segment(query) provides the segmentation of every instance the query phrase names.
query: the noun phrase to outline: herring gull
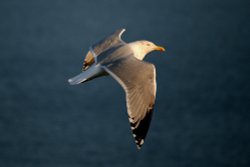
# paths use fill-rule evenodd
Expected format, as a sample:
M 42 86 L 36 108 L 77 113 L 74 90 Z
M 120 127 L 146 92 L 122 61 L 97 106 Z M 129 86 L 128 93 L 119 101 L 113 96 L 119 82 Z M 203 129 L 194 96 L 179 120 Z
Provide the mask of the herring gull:
M 137 41 L 129 43 L 124 42 L 120 37 L 124 33 L 125 29 L 119 29 L 99 42 L 96 43 L 90 47 L 90 49 L 85 58 L 83 66 L 82 73 L 68 80 L 71 85 L 75 85 L 106 75 L 110 75 L 121 85 L 125 92 L 126 96 L 126 103 L 129 120 L 134 139 L 138 149 L 140 149 L 144 141 L 149 128 L 156 96 L 156 76 L 155 67 L 153 64 L 143 61 L 144 57 L 149 53 L 156 50 L 161 51 L 166 51 L 163 47 L 155 45 L 154 43 L 144 40 Z

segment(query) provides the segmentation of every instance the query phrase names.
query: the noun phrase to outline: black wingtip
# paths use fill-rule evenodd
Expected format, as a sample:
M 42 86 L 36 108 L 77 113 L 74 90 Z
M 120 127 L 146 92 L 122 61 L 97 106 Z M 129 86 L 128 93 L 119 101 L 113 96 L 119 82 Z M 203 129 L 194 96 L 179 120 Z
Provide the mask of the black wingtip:
M 139 121 L 141 122 L 135 123 L 130 123 L 132 132 L 138 149 L 142 149 L 141 148 L 144 143 L 146 136 L 148 132 L 152 116 L 153 111 L 153 107 L 151 108 L 150 108 L 143 120 Z
M 139 140 L 138 141 L 136 140 L 135 142 L 138 150 L 140 150 L 144 142 L 144 139 Z

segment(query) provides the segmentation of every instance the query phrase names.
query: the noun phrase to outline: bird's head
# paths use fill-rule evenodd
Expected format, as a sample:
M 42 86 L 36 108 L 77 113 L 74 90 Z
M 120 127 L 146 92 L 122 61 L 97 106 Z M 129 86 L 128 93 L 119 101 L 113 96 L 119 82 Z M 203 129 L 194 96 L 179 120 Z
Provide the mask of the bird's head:
M 131 43 L 131 45 L 132 47 L 136 57 L 141 60 L 149 53 L 153 51 L 159 51 L 164 52 L 165 50 L 165 48 L 157 45 L 149 41 L 143 40 L 139 41 L 138 41 Z
M 146 52 L 147 53 L 149 53 L 153 51 L 161 51 L 161 52 L 165 51 L 165 48 L 161 46 L 159 46 L 155 44 L 152 42 L 144 40 L 140 41 L 139 41 L 141 45 Z

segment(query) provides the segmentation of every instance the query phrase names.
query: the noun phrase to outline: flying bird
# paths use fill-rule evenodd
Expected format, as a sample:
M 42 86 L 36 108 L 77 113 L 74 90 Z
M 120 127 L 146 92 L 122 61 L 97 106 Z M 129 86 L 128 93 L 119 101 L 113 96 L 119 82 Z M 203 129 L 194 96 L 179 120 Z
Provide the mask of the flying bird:
M 149 53 L 156 50 L 159 51 L 166 51 L 163 47 L 155 45 L 155 44 L 149 41 L 143 40 L 127 43 L 120 38 L 125 31 L 125 29 L 118 29 L 110 35 L 91 46 L 85 58 L 82 69 L 82 72 L 78 75 L 68 80 L 71 85 L 74 85 L 86 82 L 98 77 L 109 75 L 115 79 L 120 84 L 124 90 L 126 95 L 126 103 L 128 116 L 134 138 L 138 149 L 140 149 L 143 144 L 149 128 L 156 97 L 156 72 L 155 67 L 153 64 L 143 61 L 144 57 Z

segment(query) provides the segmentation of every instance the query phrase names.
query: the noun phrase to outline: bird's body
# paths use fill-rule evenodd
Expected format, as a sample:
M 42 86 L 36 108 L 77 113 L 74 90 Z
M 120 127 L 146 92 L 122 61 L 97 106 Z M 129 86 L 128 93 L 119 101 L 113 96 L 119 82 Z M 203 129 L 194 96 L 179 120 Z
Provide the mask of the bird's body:
M 78 75 L 70 79 L 69 78 L 69 83 L 73 85 L 85 82 L 101 76 L 107 75 L 111 75 L 114 79 L 118 81 L 125 91 L 126 95 L 127 106 L 129 119 L 131 126 L 132 131 L 138 148 L 143 144 L 149 127 L 156 95 L 156 74 L 154 65 L 146 62 L 142 61 L 146 55 L 153 50 L 157 50 L 164 51 L 164 48 L 157 46 L 151 42 L 147 41 L 139 41 L 127 43 L 121 40 L 121 35 L 126 30 L 122 29 L 116 31 L 112 34 L 101 41 L 91 46 L 89 51 L 85 59 L 83 69 L 84 71 Z

